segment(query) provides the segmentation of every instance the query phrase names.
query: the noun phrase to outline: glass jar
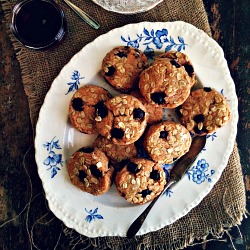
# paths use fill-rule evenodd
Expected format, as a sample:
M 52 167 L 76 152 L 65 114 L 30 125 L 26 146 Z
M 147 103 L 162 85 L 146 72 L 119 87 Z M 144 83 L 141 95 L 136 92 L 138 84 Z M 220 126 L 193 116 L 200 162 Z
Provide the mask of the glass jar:
M 52 0 L 24 0 L 15 5 L 13 9 L 12 20 L 11 25 L 11 29 L 16 38 L 25 46 L 32 49 L 41 50 L 49 48 L 57 44 L 62 40 L 65 35 L 66 31 L 66 21 L 64 13 L 57 3 Z

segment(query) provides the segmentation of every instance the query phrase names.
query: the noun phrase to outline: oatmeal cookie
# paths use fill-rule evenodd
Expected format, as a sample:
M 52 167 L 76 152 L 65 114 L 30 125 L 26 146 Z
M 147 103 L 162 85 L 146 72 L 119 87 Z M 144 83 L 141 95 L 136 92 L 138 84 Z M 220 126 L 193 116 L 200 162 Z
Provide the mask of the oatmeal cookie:
M 158 164 L 150 160 L 142 158 L 131 158 L 129 162 L 125 165 L 123 169 L 119 172 L 117 174 L 115 181 L 116 186 L 121 196 L 123 197 L 129 202 L 133 204 L 143 204 L 152 200 L 159 195 L 164 188 L 165 184 L 166 184 L 165 173 L 162 167 Z
M 77 90 L 74 94 L 70 102 L 69 107 L 69 114 L 70 120 L 73 126 L 79 131 L 83 133 L 90 134 L 97 132 L 95 124 L 95 113 L 96 107 L 95 107 L 98 103 L 106 101 L 112 97 L 107 90 L 101 87 L 93 85 L 85 85 Z
M 143 71 L 140 76 L 139 86 L 141 94 L 146 100 L 151 103 L 156 104 L 162 107 L 171 109 L 176 107 L 182 104 L 186 100 L 190 93 L 191 85 L 191 79 L 184 67 L 177 67 L 172 64 L 169 60 L 157 60 L 148 68 Z
M 189 149 L 191 145 L 192 140 L 189 131 L 185 127 L 180 124 L 174 122 L 166 121 L 156 124 L 152 125 L 147 131 L 145 135 L 144 142 L 143 141 L 144 148 L 152 159 L 154 161 L 160 164 L 168 164 L 172 163 L 177 159 L 184 155 Z
M 143 97 L 140 92 L 141 91 L 132 91 L 130 94 L 135 97 L 142 102 L 142 103 L 145 107 L 149 115 L 148 122 L 148 124 L 153 124 L 162 121 L 164 116 L 164 109 L 161 107 L 152 103 L 147 102 Z
M 117 90 L 123 93 L 127 93 L 129 92 L 138 85 L 139 77 L 141 72 L 148 66 L 148 62 L 147 58 L 141 50 L 132 47 L 126 46 L 118 46 L 113 49 L 107 53 L 103 60 L 102 65 L 101 73 L 107 82 Z
M 189 131 L 198 135 L 203 135 L 211 133 L 215 131 L 219 128 L 223 126 L 230 120 L 231 114 L 229 106 L 224 96 L 220 93 L 214 89 L 206 87 L 205 88 L 196 90 L 192 92 L 188 98 L 179 109 L 179 115 L 181 118 L 181 122 Z
M 119 145 L 115 144 L 110 140 L 105 137 L 98 135 L 93 144 L 93 146 L 98 148 L 104 152 L 114 164 L 116 164 L 120 162 L 128 159 L 137 155 L 137 150 L 134 144 L 134 143 L 126 145 Z
M 161 54 L 155 57 L 154 61 L 160 60 L 169 59 L 172 64 L 176 67 L 180 67 L 183 66 L 188 74 L 191 78 L 191 87 L 196 83 L 194 67 L 193 66 L 187 55 L 181 52 L 173 51 L 168 51 L 168 52 Z
M 83 191 L 91 194 L 96 196 L 107 192 L 112 184 L 112 178 L 114 170 L 112 166 L 109 165 L 109 161 L 106 155 L 100 150 L 96 148 L 88 147 L 83 147 L 74 153 L 69 160 L 68 165 L 68 171 L 70 179 L 72 183 Z
M 137 139 L 138 140 L 143 133 L 145 129 L 147 124 L 148 116 L 146 109 L 140 101 L 136 98 L 130 95 L 123 94 L 114 97 L 101 105 L 97 106 L 96 119 L 96 126 L 100 134 L 105 137 L 111 140 L 115 144 L 125 145 L 134 143 Z

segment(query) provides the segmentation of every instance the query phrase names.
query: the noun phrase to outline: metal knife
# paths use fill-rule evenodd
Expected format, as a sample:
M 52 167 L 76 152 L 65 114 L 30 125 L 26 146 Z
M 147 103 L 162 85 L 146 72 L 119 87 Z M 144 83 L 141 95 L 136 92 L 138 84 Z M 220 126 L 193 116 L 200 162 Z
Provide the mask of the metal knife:
M 170 173 L 170 179 L 166 185 L 165 185 L 164 189 L 160 194 L 160 195 L 153 200 L 149 205 L 136 220 L 132 223 L 127 232 L 127 237 L 130 238 L 134 237 L 141 227 L 148 214 L 161 195 L 168 189 L 169 189 L 171 185 L 179 181 L 186 172 L 190 167 L 206 144 L 206 135 L 202 136 L 196 136 L 192 141 L 191 146 L 188 152 L 177 161 Z
M 100 26 L 100 24 L 89 15 L 78 7 L 72 3 L 68 0 L 62 0 L 80 17 L 80 18 L 93 28 L 96 29 L 98 29 Z

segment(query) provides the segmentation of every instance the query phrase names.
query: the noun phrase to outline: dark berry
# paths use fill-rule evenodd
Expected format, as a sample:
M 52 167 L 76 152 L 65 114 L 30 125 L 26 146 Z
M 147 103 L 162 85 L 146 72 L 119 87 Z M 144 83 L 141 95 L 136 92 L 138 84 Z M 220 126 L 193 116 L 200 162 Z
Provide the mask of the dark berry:
M 111 162 L 109 160 L 108 165 L 108 169 L 109 169 L 113 166 Z
M 143 190 L 141 193 L 143 198 L 144 198 L 152 192 L 151 190 L 147 189 Z
M 150 178 L 156 181 L 160 180 L 160 175 L 158 171 L 157 170 L 153 170 L 150 174 Z
M 130 162 L 129 159 L 124 159 L 126 160 L 122 160 L 119 164 L 119 169 L 122 169 L 124 167 Z
M 175 110 L 175 112 L 178 116 L 180 119 L 182 116 L 182 115 L 180 111 L 182 107 L 183 106 L 178 106 Z
M 155 103 L 159 104 L 163 104 L 165 102 L 164 97 L 165 99 L 166 95 L 164 92 L 156 92 L 151 94 L 151 98 Z
M 133 162 L 129 162 L 127 165 L 127 170 L 131 173 L 137 173 L 138 171 L 138 165 Z
M 138 108 L 137 108 L 133 110 L 133 115 L 134 119 L 136 119 L 140 120 L 144 118 L 145 114 L 145 113 L 142 109 Z
M 84 172 L 86 171 L 80 170 L 79 169 L 79 173 L 78 176 L 80 181 L 83 182 L 84 182 L 84 178 L 88 177 L 86 176 L 88 175 Z
M 102 173 L 97 167 L 95 164 L 91 164 L 90 167 L 91 174 L 98 178 L 101 178 L 102 177 Z
M 176 60 L 172 60 L 174 59 L 170 60 L 170 63 L 177 68 L 180 68 L 181 67 L 180 64 L 177 63 Z
M 194 69 L 192 65 L 188 64 L 185 64 L 184 67 L 189 76 L 192 77 L 193 73 L 194 73 Z
M 203 126 L 202 131 L 207 134 L 209 131 L 204 127 Z
M 161 131 L 160 134 L 159 138 L 166 139 L 168 135 L 168 132 L 166 131 Z
M 211 92 L 213 90 L 209 87 L 205 87 L 203 88 L 205 92 Z
M 94 152 L 94 148 L 90 147 L 83 147 L 77 151 L 80 151 L 78 152 L 90 153 Z
M 196 123 L 204 122 L 204 115 L 200 114 L 197 115 L 193 117 L 195 118 L 193 118 Z
M 83 111 L 84 104 L 82 99 L 80 98 L 74 98 L 72 101 L 72 108 L 73 106 L 74 110 L 79 111 Z
M 115 72 L 115 67 L 111 66 L 107 67 L 108 71 L 106 72 L 105 73 L 106 76 L 112 76 Z
M 98 102 L 95 106 L 97 113 L 97 115 L 101 117 L 101 118 L 105 118 L 108 114 L 108 109 L 104 103 L 102 102 Z
M 123 52 L 119 51 L 116 55 L 121 58 L 126 57 L 127 57 L 127 54 Z
M 124 131 L 122 129 L 118 128 L 113 128 L 111 131 L 111 137 L 118 139 L 122 139 L 124 135 Z

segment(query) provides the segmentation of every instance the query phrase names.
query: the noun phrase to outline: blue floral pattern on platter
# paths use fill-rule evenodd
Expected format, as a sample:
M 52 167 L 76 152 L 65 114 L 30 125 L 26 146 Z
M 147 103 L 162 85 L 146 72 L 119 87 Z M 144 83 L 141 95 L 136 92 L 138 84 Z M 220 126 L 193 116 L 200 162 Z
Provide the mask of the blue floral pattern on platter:
M 49 142 L 45 142 L 47 143 L 43 144 L 43 148 L 44 146 L 48 152 L 48 157 L 42 163 L 49 168 L 46 170 L 51 170 L 51 178 L 53 178 L 57 173 L 63 165 L 62 156 L 62 154 L 57 154 L 53 151 L 56 149 L 58 150 L 62 149 L 59 144 L 59 140 L 55 140 L 56 137 L 55 137 Z
M 212 176 L 215 172 L 215 170 L 212 170 L 208 171 L 209 165 L 206 161 L 205 159 L 200 159 L 202 160 L 198 160 L 197 165 L 192 167 L 186 174 L 188 175 L 188 179 L 191 180 L 197 184 L 200 184 L 207 180 L 209 182 L 213 181 L 212 180 L 211 178 Z
M 215 139 L 216 137 L 217 139 L 217 133 L 215 132 L 211 133 L 213 134 L 208 134 L 207 137 L 207 139 L 211 138 L 213 142 Z
M 85 220 L 89 223 L 96 219 L 104 219 L 103 216 L 97 213 L 98 211 L 98 206 L 94 211 L 90 210 L 88 211 L 85 207 L 85 210 L 89 215 L 86 216 Z
M 171 164 L 162 164 L 163 169 L 165 173 L 166 178 L 166 182 L 169 182 L 170 178 L 170 174 L 172 167 L 173 169 L 174 163 Z M 166 196 L 167 197 L 171 197 L 171 194 L 173 194 L 173 191 L 171 189 L 167 189 L 164 193 Z
M 173 193 L 174 192 L 170 189 L 168 189 L 163 193 L 167 196 L 165 197 L 171 197 L 171 196 Z
M 214 132 L 211 134 L 206 135 L 207 140 L 208 139 L 211 139 L 212 143 L 217 137 L 217 132 Z M 202 151 L 206 151 L 206 145 L 202 150 Z
M 67 93 L 64 95 L 68 95 L 67 94 L 76 90 L 78 90 L 80 84 L 80 80 L 83 79 L 84 79 L 84 77 L 80 77 L 80 73 L 76 70 L 74 70 L 73 74 L 72 72 L 71 80 L 73 80 L 73 82 L 68 82 L 67 84 L 70 86 Z
M 143 45 L 147 47 L 144 51 L 148 58 L 152 59 L 154 55 L 154 49 L 150 46 L 154 45 L 156 49 L 161 49 L 165 47 L 165 52 L 169 51 L 173 49 L 177 50 L 178 51 L 185 50 L 185 49 L 187 45 L 182 37 L 178 36 L 178 42 L 176 42 L 172 36 L 169 36 L 168 30 L 165 28 L 161 30 L 156 30 L 156 31 L 153 29 L 150 31 L 144 27 L 143 31 L 144 32 L 140 34 L 136 34 L 137 37 L 133 39 L 128 35 L 127 39 L 122 36 L 121 35 L 121 40 L 127 44 L 127 46 L 131 46 L 137 48 L 141 47 L 140 46 L 140 42 Z
M 213 142 L 217 137 L 217 132 L 214 132 L 211 134 L 206 135 L 206 138 L 209 139 L 210 138 Z M 194 138 L 195 136 L 195 134 L 191 132 L 190 131 L 191 138 Z M 205 146 L 202 150 L 202 151 L 206 151 L 206 147 Z

